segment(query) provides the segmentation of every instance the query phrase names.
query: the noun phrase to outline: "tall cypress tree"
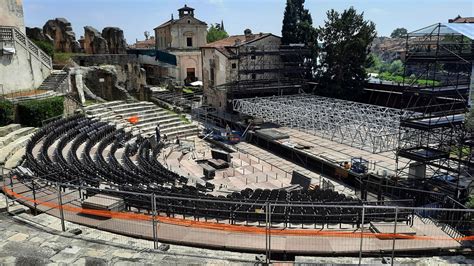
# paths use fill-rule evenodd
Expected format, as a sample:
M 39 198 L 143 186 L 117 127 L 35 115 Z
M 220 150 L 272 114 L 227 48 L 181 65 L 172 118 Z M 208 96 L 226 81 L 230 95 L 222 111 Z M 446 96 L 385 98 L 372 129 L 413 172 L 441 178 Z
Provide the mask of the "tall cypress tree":
M 316 38 L 314 36 L 316 32 L 312 26 L 312 19 L 311 15 L 308 10 L 304 8 L 304 4 L 305 0 L 287 0 L 287 2 L 284 14 L 282 29 L 282 44 L 299 43 L 307 44 L 311 42 L 315 42 Z
M 287 0 L 286 6 L 284 14 L 282 29 L 282 44 L 288 45 L 286 44 L 294 43 L 296 39 L 296 31 L 297 19 L 296 10 L 294 5 L 293 0 Z

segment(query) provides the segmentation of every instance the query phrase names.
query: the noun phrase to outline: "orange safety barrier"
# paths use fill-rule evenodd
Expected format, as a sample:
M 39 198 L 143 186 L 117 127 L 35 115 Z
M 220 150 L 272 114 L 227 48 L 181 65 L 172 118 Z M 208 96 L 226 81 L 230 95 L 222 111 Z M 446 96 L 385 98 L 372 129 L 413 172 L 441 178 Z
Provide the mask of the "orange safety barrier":
M 269 230 L 271 235 L 302 236 L 338 237 L 349 238 L 358 238 L 362 237 L 367 238 L 392 239 L 429 240 L 450 240 L 463 241 L 474 240 L 474 236 L 470 236 L 455 238 L 428 236 L 418 236 L 414 235 L 386 233 L 358 232 L 336 231 L 326 231 L 310 229 L 277 229 L 273 228 Z M 216 223 L 212 222 L 206 222 L 181 219 L 163 216 L 156 216 L 156 221 L 163 223 L 181 226 L 205 229 L 256 234 L 265 234 L 269 231 L 266 228 Z M 154 218 L 150 215 L 127 212 L 123 212 L 100 210 L 86 209 L 63 204 L 62 209 L 65 211 L 77 213 L 81 213 L 103 217 L 125 220 L 131 220 L 150 221 Z M 59 204 L 32 199 L 19 194 L 11 190 L 4 186 L 3 190 L 8 195 L 22 200 L 51 208 L 60 208 Z
M 131 124 L 135 124 L 139 122 L 139 117 L 137 116 L 133 116 L 127 119 L 129 123 L 130 122 Z

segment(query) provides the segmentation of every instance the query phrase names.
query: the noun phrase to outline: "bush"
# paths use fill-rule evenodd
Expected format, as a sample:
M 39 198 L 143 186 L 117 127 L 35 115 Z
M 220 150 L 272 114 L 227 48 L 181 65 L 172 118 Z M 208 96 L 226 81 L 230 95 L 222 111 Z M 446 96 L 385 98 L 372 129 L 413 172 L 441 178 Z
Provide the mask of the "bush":
M 37 127 L 42 127 L 42 121 L 55 117 L 62 115 L 64 111 L 63 97 L 54 97 L 42 100 L 34 100 L 23 102 L 18 104 L 18 110 L 19 122 L 23 125 Z
M 53 44 L 50 43 L 46 41 L 42 41 L 34 40 L 32 41 L 41 49 L 51 57 L 53 57 L 54 53 L 54 48 Z
M 0 126 L 3 126 L 9 124 L 13 121 L 14 109 L 14 107 L 12 103 L 6 100 L 0 100 Z

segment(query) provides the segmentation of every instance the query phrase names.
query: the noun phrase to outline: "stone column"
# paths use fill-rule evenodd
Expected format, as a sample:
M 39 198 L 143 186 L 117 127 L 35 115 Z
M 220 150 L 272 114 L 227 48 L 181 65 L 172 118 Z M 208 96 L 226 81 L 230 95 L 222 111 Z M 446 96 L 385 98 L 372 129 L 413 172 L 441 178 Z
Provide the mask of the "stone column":
M 82 74 L 80 73 L 76 73 L 75 76 L 75 80 L 76 86 L 78 93 L 80 102 L 83 104 L 85 103 L 85 99 L 83 87 L 84 86 L 83 81 Z

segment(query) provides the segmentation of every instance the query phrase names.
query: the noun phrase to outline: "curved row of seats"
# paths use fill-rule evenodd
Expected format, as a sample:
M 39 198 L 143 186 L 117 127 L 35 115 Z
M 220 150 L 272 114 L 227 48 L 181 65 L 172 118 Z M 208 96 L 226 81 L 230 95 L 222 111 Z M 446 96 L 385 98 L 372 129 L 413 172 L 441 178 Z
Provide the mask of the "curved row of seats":
M 59 182 L 86 186 L 87 195 L 101 194 L 105 193 L 123 198 L 128 208 L 136 208 L 142 210 L 151 210 L 151 200 L 149 195 L 153 193 L 158 197 L 156 207 L 158 212 L 171 216 L 193 217 L 199 219 L 227 220 L 231 223 L 242 222 L 265 222 L 264 211 L 268 203 L 272 203 L 272 221 L 276 223 L 321 224 L 331 224 L 338 223 L 359 224 L 361 220 L 361 209 L 344 207 L 344 205 L 360 205 L 360 201 L 354 199 L 330 190 L 298 190 L 289 192 L 281 189 L 275 190 L 247 189 L 224 196 L 214 196 L 206 192 L 214 190 L 213 184 L 191 186 L 187 185 L 187 178 L 171 171 L 158 162 L 157 157 L 162 147 L 161 143 L 155 144 L 151 141 L 140 136 L 135 137 L 130 133 L 101 121 L 87 118 L 79 115 L 54 121 L 40 129 L 31 139 L 26 148 L 26 159 L 24 165 L 38 176 L 53 182 Z M 387 220 L 395 215 L 392 209 L 379 209 L 366 215 L 366 221 Z M 113 190 L 102 191 L 99 187 L 101 183 L 109 186 Z M 399 213 L 398 219 L 408 219 L 409 213 Z M 323 207 L 316 204 L 336 204 L 341 207 Z

